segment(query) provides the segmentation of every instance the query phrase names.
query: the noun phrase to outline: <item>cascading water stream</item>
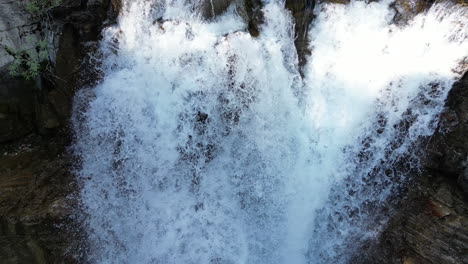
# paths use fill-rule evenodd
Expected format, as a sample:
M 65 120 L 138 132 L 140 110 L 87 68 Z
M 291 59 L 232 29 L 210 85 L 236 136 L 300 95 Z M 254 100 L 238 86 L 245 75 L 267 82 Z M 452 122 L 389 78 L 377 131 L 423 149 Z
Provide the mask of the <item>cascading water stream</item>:
M 460 66 L 468 53 L 468 9 L 437 4 L 402 27 L 392 25 L 393 14 L 387 1 L 376 3 L 352 2 L 348 5 L 318 5 L 309 38 L 312 54 L 301 78 L 298 70 L 291 16 L 279 1 L 264 2 L 264 21 L 258 38 L 250 37 L 245 23 L 232 6 L 222 15 L 208 22 L 193 13 L 199 2 L 134 0 L 125 2 L 118 24 L 105 30 L 101 45 L 103 81 L 91 89 L 83 89 L 77 97 L 74 113 L 76 135 L 75 152 L 81 161 L 77 174 L 81 185 L 80 200 L 85 214 L 90 263 L 347 263 L 361 241 L 374 237 L 384 225 L 388 198 L 397 191 L 410 167 L 417 168 L 417 161 L 412 152 L 419 139 L 432 134 L 450 87 L 460 75 Z

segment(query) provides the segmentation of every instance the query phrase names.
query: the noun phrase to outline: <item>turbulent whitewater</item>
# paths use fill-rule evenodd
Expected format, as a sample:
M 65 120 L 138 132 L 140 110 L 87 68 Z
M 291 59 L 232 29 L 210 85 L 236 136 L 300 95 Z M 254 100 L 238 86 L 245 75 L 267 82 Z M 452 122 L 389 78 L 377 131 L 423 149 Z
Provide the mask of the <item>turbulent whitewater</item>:
M 198 2 L 131 0 L 125 2 L 118 24 L 105 30 L 100 50 L 102 79 L 95 87 L 85 88 L 77 95 L 74 113 L 75 153 L 80 160 L 76 173 L 81 187 L 79 198 L 82 206 L 89 249 L 87 253 L 90 263 L 250 263 L 255 264 L 294 263 L 347 263 L 364 242 L 375 237 L 384 226 L 392 198 L 418 166 L 416 151 L 419 140 L 432 134 L 451 86 L 461 76 L 468 51 L 468 9 L 439 4 L 402 26 L 392 25 L 393 12 L 388 1 L 377 3 L 353 2 L 347 5 L 322 4 L 317 6 L 309 35 L 311 54 L 300 75 L 294 41 L 293 20 L 281 1 L 264 1 L 264 22 L 256 39 L 248 33 L 246 24 L 233 4 L 223 15 L 208 21 L 196 14 Z

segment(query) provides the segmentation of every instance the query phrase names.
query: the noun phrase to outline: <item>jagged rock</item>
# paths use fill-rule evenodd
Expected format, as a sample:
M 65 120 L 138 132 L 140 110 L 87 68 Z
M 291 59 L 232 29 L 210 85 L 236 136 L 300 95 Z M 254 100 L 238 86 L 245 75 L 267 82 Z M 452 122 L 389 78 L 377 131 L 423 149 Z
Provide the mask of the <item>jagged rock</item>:
M 434 2 L 434 0 L 397 0 L 393 3 L 393 7 L 396 12 L 394 20 L 397 24 L 402 24 L 406 23 L 418 14 L 425 11 L 425 10 L 429 9 Z
M 0 142 L 12 140 L 28 134 L 32 132 L 34 127 L 34 82 L 11 78 L 8 73 L 8 65 L 14 60 L 3 47 L 4 45 L 14 50 L 25 49 L 34 51 L 34 42 L 40 38 L 37 32 L 39 24 L 38 20 L 30 15 L 25 9 L 26 1 L 16 1 L 0 0 L 0 99 Z
M 428 153 L 425 163 L 430 170 L 436 171 L 462 183 L 461 187 L 466 188 L 464 177 L 468 162 L 468 141 L 466 137 L 468 134 L 468 73 L 465 73 L 462 79 L 455 83 L 449 95 L 446 105 L 446 110 L 441 116 L 438 128 L 436 132 L 429 142 L 427 147 Z
M 263 25 L 264 19 L 263 14 L 261 9 L 263 8 L 261 0 L 245 0 L 244 3 L 244 7 L 246 16 L 246 20 L 248 25 L 248 30 L 252 37 L 258 37 L 260 33 L 259 28 L 262 23 Z
M 309 26 L 313 18 L 313 11 L 315 4 L 315 0 L 286 0 L 285 4 L 286 8 L 290 10 L 294 19 L 295 25 L 295 44 L 298 55 L 299 61 L 299 66 L 302 67 L 306 62 L 306 57 L 310 54 L 308 38 Z
M 231 4 L 234 3 L 234 0 L 206 0 L 205 2 L 204 0 L 202 7 L 201 12 L 204 17 L 210 19 L 215 17 L 224 13 Z
M 441 116 L 437 130 L 428 142 L 426 148 L 427 152 L 422 164 L 426 166 L 424 173 L 410 184 L 409 192 L 397 210 L 396 214 L 390 221 L 386 229 L 380 237 L 378 243 L 370 247 L 368 257 L 356 263 L 419 263 L 423 264 L 468 263 L 468 234 L 467 171 L 468 141 L 466 136 L 468 131 L 468 73 L 465 74 L 462 79 L 455 83 L 449 94 L 446 104 L 446 110 Z

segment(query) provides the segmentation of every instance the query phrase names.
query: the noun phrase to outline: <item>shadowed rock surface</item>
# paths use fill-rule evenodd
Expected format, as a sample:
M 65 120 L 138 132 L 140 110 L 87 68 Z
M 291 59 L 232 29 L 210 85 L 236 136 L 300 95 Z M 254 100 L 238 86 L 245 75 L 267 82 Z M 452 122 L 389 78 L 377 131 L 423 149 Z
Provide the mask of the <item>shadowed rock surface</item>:
M 202 4 L 202 8 L 201 12 L 204 17 L 209 18 L 213 18 L 221 14 L 226 11 L 226 9 L 235 1 L 231 0 L 208 0 L 210 1 L 205 1 L 203 5 Z
M 299 68 L 305 65 L 307 56 L 311 54 L 308 46 L 308 37 L 309 27 L 312 21 L 313 17 L 313 12 L 315 5 L 315 1 L 311 0 L 303 0 L 299 1 L 295 0 L 287 0 L 285 4 L 286 8 L 290 10 L 295 22 L 295 44 L 298 54 L 299 64 Z
M 411 264 L 468 263 L 468 207 L 466 179 L 466 173 L 468 153 L 467 135 L 468 127 L 468 73 L 463 78 L 454 84 L 446 103 L 446 109 L 441 115 L 438 128 L 434 135 L 429 139 L 425 148 L 424 166 L 422 175 L 416 177 L 410 185 L 409 189 L 396 213 L 376 243 L 365 249 L 361 256 L 356 256 L 355 263 L 398 263 Z
M 115 19 L 115 12 L 109 0 L 97 1 L 74 1 L 65 2 L 49 11 L 50 21 L 45 21 L 28 12 L 25 8 L 29 1 L 0 1 L 0 43 L 14 49 L 27 48 L 30 43 L 47 38 L 49 55 L 53 64 L 53 72 L 43 74 L 34 80 L 28 81 L 10 76 L 7 69 L 13 58 L 5 53 L 4 49 L 0 47 L 0 257 L 1 263 L 73 263 L 78 261 L 80 251 L 74 247 L 80 239 L 76 237 L 78 228 L 70 220 L 71 213 L 69 196 L 77 189 L 73 184 L 73 177 L 70 173 L 73 163 L 66 149 L 70 141 L 68 126 L 73 96 L 77 88 L 90 81 L 84 70 L 87 66 L 86 61 L 88 52 L 93 52 L 100 38 L 100 33 L 106 19 Z M 117 8 L 119 1 L 112 0 L 113 6 Z
M 2 263 L 71 263 L 72 259 L 66 256 L 66 250 L 71 244 L 73 237 L 65 227 L 71 212 L 67 196 L 72 190 L 72 176 L 69 172 L 71 165 L 70 159 L 63 154 L 65 143 L 62 138 L 46 138 L 32 135 L 12 144 L 5 144 L 0 147 L 0 163 L 2 168 L 0 175 L 0 256 Z

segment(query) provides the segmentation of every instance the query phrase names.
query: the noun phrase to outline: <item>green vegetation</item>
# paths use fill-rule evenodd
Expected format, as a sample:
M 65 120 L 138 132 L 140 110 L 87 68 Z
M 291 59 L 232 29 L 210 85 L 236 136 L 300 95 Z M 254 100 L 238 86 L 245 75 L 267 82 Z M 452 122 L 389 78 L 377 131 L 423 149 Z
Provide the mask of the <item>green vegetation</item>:
M 25 49 L 15 50 L 7 46 L 2 46 L 5 50 L 10 56 L 14 57 L 14 61 L 12 63 L 9 67 L 9 71 L 12 76 L 19 77 L 29 80 L 36 78 L 36 77 L 47 69 L 49 65 L 47 42 L 44 40 L 40 40 L 30 49 Z
M 29 45 L 24 45 L 31 48 L 22 47 L 18 50 L 8 46 L 0 44 L 8 54 L 15 59 L 9 67 L 9 71 L 12 76 L 19 77 L 29 80 L 34 79 L 49 68 L 50 64 L 47 41 L 43 39 L 38 41 L 31 38 L 27 40 Z M 62 4 L 64 0 L 31 0 L 26 3 L 25 8 L 32 16 L 39 18 L 39 22 L 43 28 L 50 24 L 51 16 L 50 11 L 54 8 Z
M 27 3 L 25 7 L 27 11 L 34 15 L 41 16 L 42 16 L 52 9 L 58 6 L 62 3 L 62 0 L 31 0 L 31 1 Z

